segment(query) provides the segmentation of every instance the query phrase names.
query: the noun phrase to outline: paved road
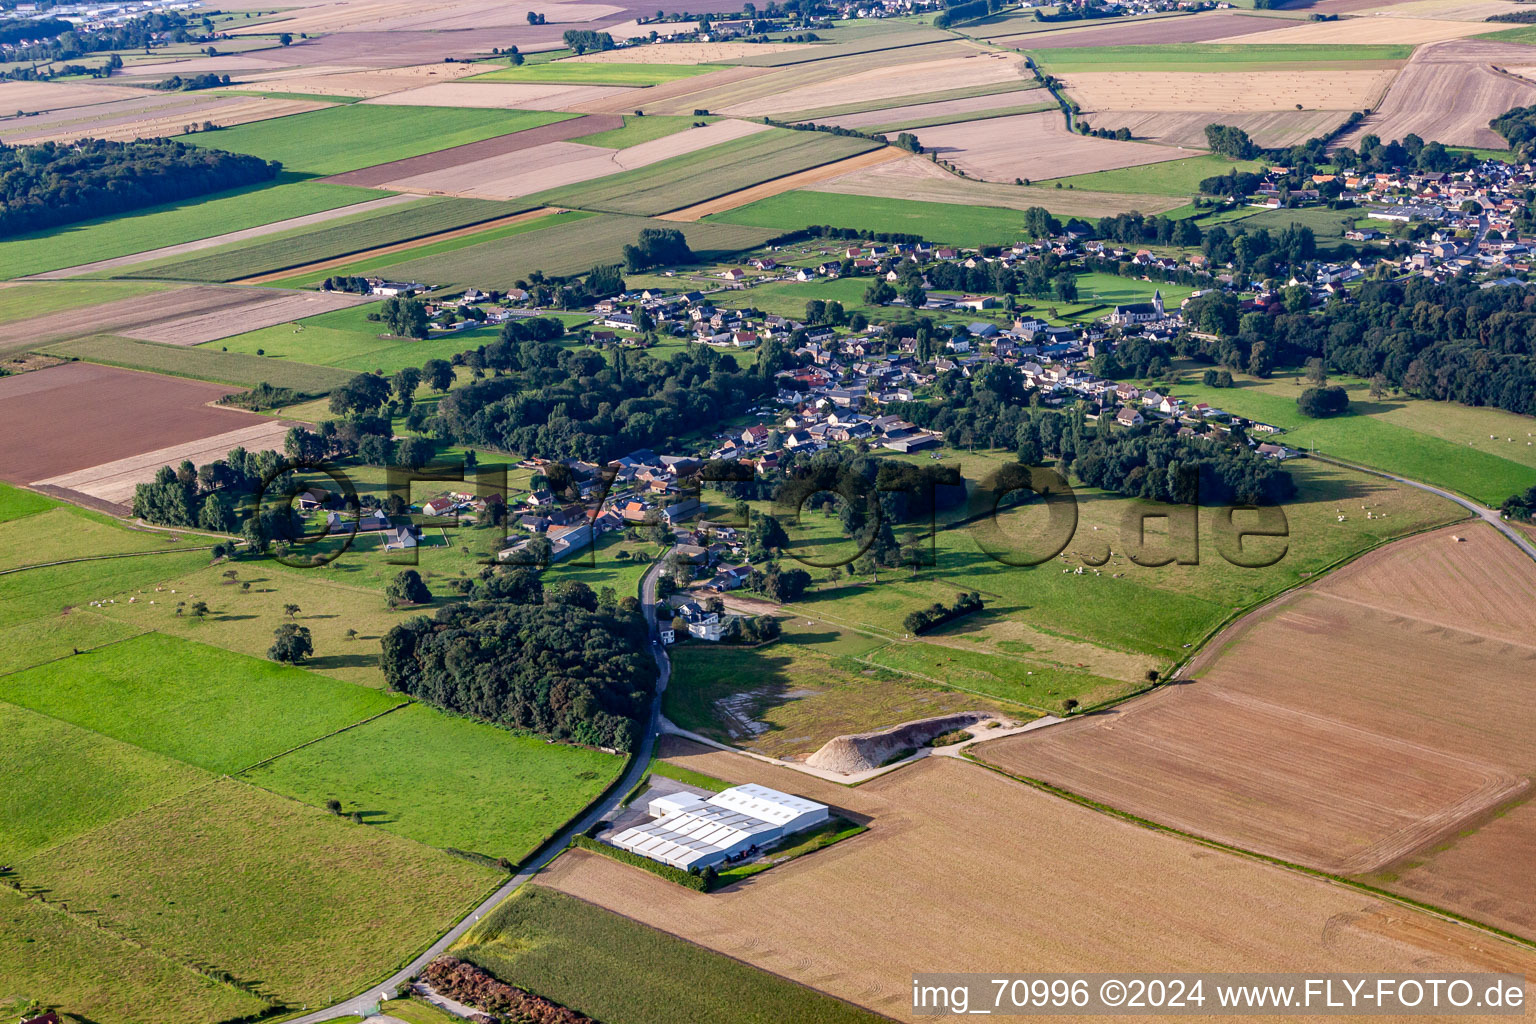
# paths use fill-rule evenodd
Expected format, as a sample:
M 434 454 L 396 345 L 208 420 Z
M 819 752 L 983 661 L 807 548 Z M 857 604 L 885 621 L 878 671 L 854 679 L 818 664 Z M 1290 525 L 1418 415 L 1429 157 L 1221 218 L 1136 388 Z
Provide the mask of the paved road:
M 1314 453 L 1310 457 L 1322 462 L 1338 465 L 1369 474 L 1382 477 L 1435 494 L 1455 503 L 1487 522 L 1506 536 L 1529 557 L 1536 561 L 1536 547 L 1520 530 L 1504 520 L 1498 510 L 1486 507 L 1450 491 L 1397 475 Z
M 660 674 L 645 733 L 621 780 L 608 791 L 608 795 L 591 806 L 523 866 L 521 870 L 428 949 L 395 975 L 354 998 L 294 1019 L 290 1024 L 313 1024 L 349 1015 L 362 1016 L 369 1007 L 394 996 L 403 989 L 406 980 L 420 973 L 428 963 L 443 953 L 487 913 L 535 874 L 568 845 L 573 836 L 586 830 L 614 809 L 625 794 L 639 782 L 649 764 L 661 721 L 661 696 L 670 677 L 670 663 L 663 647 L 656 641 L 653 650 Z M 657 624 L 656 603 L 657 581 L 669 550 L 655 561 L 642 577 L 640 595 L 645 616 L 654 638 Z

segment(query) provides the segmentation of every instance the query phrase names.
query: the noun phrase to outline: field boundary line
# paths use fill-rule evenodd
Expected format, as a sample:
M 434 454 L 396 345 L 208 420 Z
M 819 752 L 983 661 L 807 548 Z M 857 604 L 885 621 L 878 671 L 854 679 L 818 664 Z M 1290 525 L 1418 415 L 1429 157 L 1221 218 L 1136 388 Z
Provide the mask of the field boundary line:
M 215 545 L 202 545 L 184 548 L 104 554 L 57 560 L 52 562 L 36 563 L 0 570 L 0 576 L 36 569 L 86 562 L 153 555 L 172 554 L 191 551 L 209 550 Z
M 281 758 L 322 741 L 367 724 L 417 702 L 407 700 L 359 721 L 352 723 L 273 755 L 253 764 L 229 773 L 225 776 L 235 781 L 244 782 L 243 774 L 255 770 Z
M 159 631 L 152 629 L 146 629 L 141 632 L 101 643 L 92 647 L 78 649 L 78 651 L 69 655 L 62 655 L 19 668 L 11 669 L 0 672 L 0 679 L 4 678 L 47 665 L 52 664 L 77 656 L 78 653 L 85 653 L 99 650 L 154 633 Z M 75 725 L 66 720 L 40 711 L 34 712 L 67 724 Z M 117 622 L 122 621 L 93 612 L 89 614 L 92 614 L 108 622 Z M 75 726 L 78 728 L 83 728 L 98 735 L 107 736 L 105 734 L 93 729 L 83 726 Z M 0 700 L 0 703 L 9 703 L 17 707 L 22 707 L 26 710 L 32 711 L 33 709 L 8 701 Z M 28 622 L 35 621 L 34 619 L 29 619 L 17 624 L 22 625 Z M 131 745 L 138 746 L 137 744 L 129 744 Z M 109 740 L 113 737 L 107 737 Z
M 1450 922 L 1468 926 L 1529 950 L 1536 950 L 1536 940 L 1497 927 L 1437 906 L 1389 891 L 1367 883 L 1244 848 L 1154 821 L 1033 777 L 1013 773 L 978 756 L 968 746 L 957 758 L 1047 794 L 1152 831 L 1174 836 L 1210 848 L 1291 871 L 1429 914 Z

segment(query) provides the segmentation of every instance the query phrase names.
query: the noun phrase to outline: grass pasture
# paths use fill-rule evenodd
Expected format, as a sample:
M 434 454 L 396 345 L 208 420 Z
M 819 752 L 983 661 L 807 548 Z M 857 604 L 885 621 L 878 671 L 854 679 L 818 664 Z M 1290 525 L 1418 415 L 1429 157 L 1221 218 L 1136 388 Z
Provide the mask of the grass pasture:
M 7 757 L 0 765 L 0 862 L 11 863 L 210 781 L 207 773 L 180 762 L 16 706 L 0 703 L 0 727 L 7 739 Z
M 1407 60 L 1414 47 L 1406 45 L 1374 44 L 1346 45 L 1322 44 L 1262 44 L 1176 43 L 1159 45 L 1132 45 L 1042 49 L 1031 52 L 1036 62 L 1052 74 L 1105 71 L 1220 72 L 1321 68 L 1336 69 Z
M 1261 161 L 1235 161 L 1222 156 L 1207 155 L 1177 159 L 1129 168 L 1099 171 L 1042 182 L 1048 188 L 1060 183 L 1062 187 L 1095 192 L 1120 193 L 1131 191 L 1158 195 L 1185 196 L 1199 192 L 1199 182 L 1210 177 L 1229 173 L 1234 170 L 1243 171 L 1253 170 L 1261 166 Z
M 707 222 L 792 230 L 813 225 L 827 225 L 875 231 L 901 231 L 917 234 L 928 240 L 965 246 L 1010 243 L 1024 236 L 1024 212 L 1010 209 L 798 190 L 766 198 L 736 209 L 707 217 Z
M 127 269 L 125 277 L 226 282 L 266 274 L 481 223 L 525 209 L 528 204 L 508 204 L 476 199 L 429 197 L 401 206 L 382 209 L 330 222 Z
M 382 369 L 390 374 L 404 365 L 419 366 L 432 357 L 446 358 L 491 342 L 498 336 L 495 328 L 474 328 L 451 332 L 435 332 L 431 338 L 417 340 L 390 336 L 382 323 L 366 320 L 376 306 L 356 306 L 256 330 L 221 340 L 217 345 L 251 358 L 262 351 L 266 360 L 292 361 L 297 364 L 331 365 L 358 373 Z
M 700 203 L 763 182 L 866 152 L 877 145 L 862 138 L 831 136 L 823 133 L 770 129 L 689 154 L 664 160 L 642 168 L 548 191 L 529 198 L 547 204 L 635 215 L 655 215 Z
M 41 494 L 6 484 L 0 482 L 0 523 L 5 523 L 53 509 L 64 507 L 64 503 Z
M 132 1021 L 136 1024 L 184 1024 L 228 1020 L 261 1013 L 270 1007 L 266 1001 L 124 939 L 104 932 L 86 920 L 0 887 L 0 976 L 6 987 L 0 998 L 0 1011 L 15 1018 L 17 1009 L 6 1004 L 30 1000 L 61 1007 L 79 1021 Z
M 0 288 L 0 323 L 7 323 L 149 294 L 165 289 L 168 285 L 146 282 L 104 282 L 61 281 L 57 282 L 18 282 Z
M 576 115 L 553 112 L 349 104 L 182 137 L 189 144 L 247 154 L 281 162 L 286 170 L 314 175 L 332 175 L 440 150 L 563 120 Z
M 105 555 L 167 551 L 212 544 L 204 537 L 189 541 L 179 534 L 168 532 L 124 529 L 102 516 L 72 507 L 58 507 L 9 522 L 0 522 L 0 570 L 50 563 L 84 555 Z
M 1315 448 L 1322 454 L 1395 473 L 1460 492 L 1491 507 L 1536 482 L 1536 419 L 1489 408 L 1478 408 L 1399 395 L 1372 401 L 1366 382 L 1342 377 L 1331 381 L 1350 390 L 1350 412 L 1340 417 L 1314 421 L 1301 415 L 1295 403 L 1303 388 L 1299 373 L 1281 371 L 1265 381 L 1235 374 L 1238 386 L 1228 389 L 1207 389 L 1192 374 L 1173 390 L 1180 397 L 1205 402 L 1227 411 L 1286 429 L 1280 440 L 1291 447 Z
M 815 991 L 586 902 L 537 885 L 526 885 L 513 894 L 465 936 L 451 952 L 501 978 L 608 1024 L 668 1024 L 680 1020 L 712 1021 L 718 1024 L 776 1024 L 783 1021 L 816 1021 L 820 1024 L 848 1024 L 875 1021 L 874 1015 Z M 687 977 L 692 983 L 681 987 L 673 981 Z
M 164 580 L 179 576 L 207 563 L 208 552 L 188 550 L 171 553 L 81 562 L 34 568 L 21 572 L 0 575 L 0 628 L 50 616 L 60 616 L 73 609 L 127 590 L 153 586 Z
M 722 66 L 705 64 L 671 64 L 555 61 L 541 64 L 507 67 L 465 79 L 472 82 L 557 83 L 580 85 L 646 87 L 656 86 L 719 70 Z
M 15 866 L 24 891 L 47 890 L 49 900 L 67 902 L 72 913 L 90 915 L 106 935 L 126 936 L 154 951 L 180 960 L 207 963 L 292 1005 L 318 1005 L 351 995 L 390 965 L 401 962 L 440 933 L 444 924 L 485 894 L 500 875 L 496 872 L 232 780 L 218 780 L 110 824 Z
M 319 807 L 329 798 L 340 799 L 345 813 L 360 812 L 368 824 L 430 846 L 457 849 L 520 862 L 606 788 L 622 769 L 622 757 L 512 733 L 499 727 L 449 715 L 425 705 L 414 704 L 359 727 L 328 738 L 247 773 L 252 782 Z
M 102 364 L 253 388 L 263 382 L 309 394 L 322 394 L 350 379 L 355 374 L 350 371 L 217 350 L 210 345 L 198 347 L 176 346 L 113 336 L 97 336 L 54 344 L 43 350 L 51 354 Z
M 393 264 L 386 269 L 391 276 L 427 281 L 442 286 L 474 286 L 504 290 L 537 269 L 549 274 L 581 274 L 597 264 L 621 262 L 623 245 L 633 244 L 642 228 L 656 224 L 643 218 L 607 215 L 591 217 L 576 223 L 561 221 L 554 226 Z M 759 245 L 778 234 L 778 230 L 720 224 L 663 222 L 663 226 L 681 230 L 701 262 L 710 262 Z
M 143 635 L 0 678 L 1 699 L 217 773 L 236 772 L 300 744 L 362 721 L 399 704 L 401 699 L 298 669 L 167 636 Z M 162 598 L 173 603 L 177 598 L 167 590 Z
M 219 194 L 179 201 L 118 216 L 95 219 L 0 241 L 0 264 L 6 276 L 24 276 L 141 252 L 316 213 L 378 198 L 382 194 L 373 190 L 320 182 L 295 180 L 295 175 L 283 174 L 276 184 L 261 185 Z

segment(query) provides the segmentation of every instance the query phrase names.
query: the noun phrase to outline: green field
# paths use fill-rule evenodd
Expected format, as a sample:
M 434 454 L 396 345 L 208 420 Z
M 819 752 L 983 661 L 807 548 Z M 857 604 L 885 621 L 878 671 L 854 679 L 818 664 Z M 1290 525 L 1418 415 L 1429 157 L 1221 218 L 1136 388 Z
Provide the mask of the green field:
M 440 934 L 447 923 L 487 893 L 501 876 L 494 871 L 233 780 L 218 780 L 111 823 L 14 866 L 24 891 L 47 890 L 49 900 L 68 903 L 71 913 L 89 917 L 105 936 L 125 936 L 166 957 L 209 965 L 294 1006 L 319 1005 L 351 995 Z M 214 1021 L 205 1009 L 187 1020 Z
M 1160 195 L 1183 196 L 1197 193 L 1200 181 L 1218 175 L 1226 174 L 1235 169 L 1241 171 L 1252 170 L 1262 166 L 1262 161 L 1236 161 L 1216 155 L 1185 158 L 1128 168 L 1087 173 L 1038 183 L 1046 187 L 1053 187 L 1058 181 L 1062 188 L 1117 193 L 1131 192 Z
M 662 138 L 684 131 L 701 122 L 710 123 L 718 121 L 719 117 L 695 117 L 650 115 L 639 117 L 632 115 L 623 115 L 624 127 L 600 132 L 568 140 L 580 144 L 621 149 Z
M 897 671 L 873 669 L 872 664 L 882 664 L 883 648 L 863 659 L 828 657 L 813 652 L 810 646 L 780 643 L 761 649 L 686 645 L 673 651 L 673 676 L 664 696 L 664 713 L 673 723 L 721 741 L 774 757 L 810 754 L 835 736 L 870 731 L 907 721 L 967 710 L 998 710 L 1005 714 L 1018 711 L 987 701 Z M 767 728 L 750 735 L 720 709 L 721 700 L 745 696 L 735 712 Z
M 552 112 L 359 104 L 322 109 L 183 137 L 182 141 L 207 148 L 243 153 L 281 162 L 286 170 L 316 175 L 331 175 L 414 156 L 564 120 L 578 115 Z
M 264 185 L 171 203 L 115 217 L 102 218 L 0 241 L 0 266 L 6 276 L 24 276 L 165 247 L 375 199 L 388 193 L 320 182 L 287 181 L 295 176 L 284 174 L 276 185 Z
M 471 233 L 414 246 L 405 251 L 370 257 L 361 255 L 343 266 L 315 271 L 297 271 L 295 276 L 285 277 L 273 283 L 285 287 L 306 288 L 319 286 L 327 277 L 343 274 L 357 276 L 373 275 L 386 268 L 399 264 L 403 259 L 416 260 L 453 252 L 467 247 L 485 244 L 558 225 L 563 226 L 597 215 L 588 212 L 565 210 Z
M 0 522 L 7 522 L 56 508 L 63 507 L 63 503 L 39 493 L 0 483 Z
M 549 274 L 581 274 L 595 265 L 621 262 L 623 246 L 634 243 L 643 227 L 660 226 L 681 230 L 701 262 L 710 262 L 762 244 L 781 231 L 741 226 L 703 223 L 655 222 L 640 218 L 609 215 L 588 218 L 576 223 L 560 221 L 557 225 L 430 256 L 405 260 L 387 268 L 389 275 L 428 282 L 441 286 L 474 286 L 504 290 L 537 269 Z
M 1479 41 L 1523 44 L 1528 45 L 1536 45 L 1536 26 L 1530 25 L 1524 25 L 1507 29 L 1490 31 L 1489 33 L 1476 37 Z
M 280 758 L 246 775 L 254 783 L 319 807 L 330 797 L 341 800 L 344 813 L 361 812 L 366 822 L 426 845 L 521 861 L 601 793 L 616 778 L 623 765 L 622 757 L 511 733 L 499 727 L 449 715 L 424 705 L 413 705 Z
M 31 565 L 41 565 L 87 554 L 94 556 L 141 552 L 159 552 L 211 546 L 213 541 L 203 538 L 190 539 L 173 532 L 125 529 L 102 514 L 68 506 L 56 508 L 13 521 L 0 522 L 0 571 Z
M 506 203 L 464 198 L 428 197 L 404 205 L 380 209 L 327 223 L 125 269 L 124 277 L 225 282 L 265 274 L 447 231 L 513 214 L 528 207 L 527 203 Z
M 1338 243 L 1343 241 L 1344 232 L 1355 225 L 1364 216 L 1365 210 L 1332 210 L 1320 207 L 1307 207 L 1294 209 L 1260 210 L 1242 218 L 1242 225 L 1252 231 L 1263 227 L 1275 232 L 1294 224 L 1301 224 L 1311 228 L 1317 241 L 1327 243 Z M 1372 226 L 1381 231 L 1386 222 L 1376 221 Z
M 1280 441 L 1293 447 L 1313 448 L 1332 457 L 1385 470 L 1454 490 L 1492 507 L 1536 482 L 1536 419 L 1492 409 L 1400 396 L 1371 400 L 1367 383 L 1342 377 L 1331 382 L 1350 388 L 1351 410 L 1344 416 L 1320 420 L 1307 419 L 1298 412 L 1296 399 L 1303 389 L 1297 373 L 1278 373 L 1265 382 L 1238 374 L 1239 387 L 1211 390 L 1200 385 L 1196 374 L 1172 390 L 1176 395 L 1287 429 Z
M 131 589 L 149 587 L 208 563 L 208 552 L 188 550 L 184 552 L 71 563 L 0 575 L 0 628 L 43 617 L 61 615 L 69 609 Z
M 18 282 L 0 288 L 0 323 L 8 323 L 57 312 L 92 306 L 151 293 L 165 289 L 168 285 L 139 282 L 59 281 L 55 282 Z
M 7 739 L 7 756 L 0 764 L 0 863 L 11 863 L 208 782 L 212 775 L 174 760 L 25 709 L 0 702 L 0 731 Z
M 876 144 L 862 138 L 833 136 L 824 133 L 770 129 L 699 151 L 587 182 L 558 188 L 530 197 L 531 202 L 637 215 L 655 215 L 699 203 L 755 184 L 849 157 L 876 148 Z
M 839 301 L 851 312 L 856 308 L 871 309 L 863 304 L 863 294 L 874 283 L 872 278 L 847 277 L 834 279 L 824 278 L 806 282 L 786 281 L 772 281 L 743 290 L 726 294 L 718 300 L 719 305 L 727 307 L 751 307 L 760 309 L 767 313 L 798 318 L 804 316 L 807 303 L 812 300 Z
M 553 83 L 642 87 L 656 86 L 723 69 L 719 65 L 697 64 L 662 64 L 574 61 L 567 60 L 505 68 L 461 80 L 476 82 Z
M 1025 237 L 1023 211 L 1009 209 L 828 193 L 811 190 L 796 190 L 763 199 L 739 208 L 707 217 L 706 222 L 747 225 L 790 230 L 816 225 L 856 228 L 871 231 L 898 231 L 916 234 L 927 240 L 965 246 L 1011 243 Z
M 391 337 L 383 324 L 367 320 L 368 313 L 377 311 L 375 305 L 349 307 L 223 339 L 217 345 L 248 356 L 264 351 L 266 360 L 290 360 L 299 364 L 330 365 L 362 373 L 382 369 L 390 374 L 404 365 L 420 366 L 430 358 L 444 358 L 491 342 L 498 336 L 497 328 L 475 328 L 451 332 L 435 332 L 428 339 L 416 340 Z
M 401 699 L 298 669 L 167 636 L 145 635 L 0 678 L 1 699 L 215 772 L 235 772 L 301 744 L 374 716 L 400 703 Z M 160 598 L 173 603 L 181 597 L 167 591 Z
M 876 1015 L 593 905 L 537 885 L 526 885 L 513 894 L 465 936 L 451 952 L 506 980 L 607 1024 L 674 1024 L 678 1021 L 708 1021 L 714 1024 L 782 1024 L 791 1020 L 833 1024 L 882 1020 Z
M 0 887 L 0 976 L 6 987 L 0 998 L 0 1010 L 11 1020 L 20 1016 L 19 1004 L 31 999 L 66 1010 L 77 1020 L 109 1022 L 132 1021 L 136 1024 L 184 1024 L 237 1019 L 269 1010 L 268 1002 L 128 940 L 100 929 L 93 918 L 63 913 L 59 908 L 24 898 L 8 888 Z
M 1177 43 L 1156 45 L 1130 45 L 1074 48 L 1066 47 L 1031 51 L 1031 55 L 1048 73 L 1059 74 L 1104 71 L 1208 72 L 1274 70 L 1325 65 L 1335 68 L 1408 59 L 1414 48 L 1408 45 L 1258 44 L 1213 43 Z
M 1172 310 L 1195 290 L 1191 287 L 1167 282 L 1144 280 L 1138 277 L 1124 277 L 1109 273 L 1094 272 L 1077 275 L 1078 300 L 1109 304 L 1122 304 L 1151 301 L 1155 293 L 1160 291 L 1167 309 Z
M 308 394 L 323 394 L 354 376 L 351 371 L 221 351 L 210 345 L 197 347 L 175 346 L 112 336 L 98 336 L 59 343 L 46 347 L 44 351 L 56 355 L 92 362 L 247 387 L 266 383 Z

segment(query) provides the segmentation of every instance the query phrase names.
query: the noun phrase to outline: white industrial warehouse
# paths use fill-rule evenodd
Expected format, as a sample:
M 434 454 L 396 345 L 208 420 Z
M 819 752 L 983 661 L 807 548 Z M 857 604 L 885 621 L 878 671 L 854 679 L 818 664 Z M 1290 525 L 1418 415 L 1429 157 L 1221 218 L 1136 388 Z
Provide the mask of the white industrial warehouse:
M 608 841 L 619 847 L 680 869 L 703 869 L 766 848 L 785 837 L 829 820 L 828 806 L 752 783 L 718 792 L 707 799 L 691 793 L 675 793 L 651 799 L 647 806 L 653 821 L 624 830 Z

